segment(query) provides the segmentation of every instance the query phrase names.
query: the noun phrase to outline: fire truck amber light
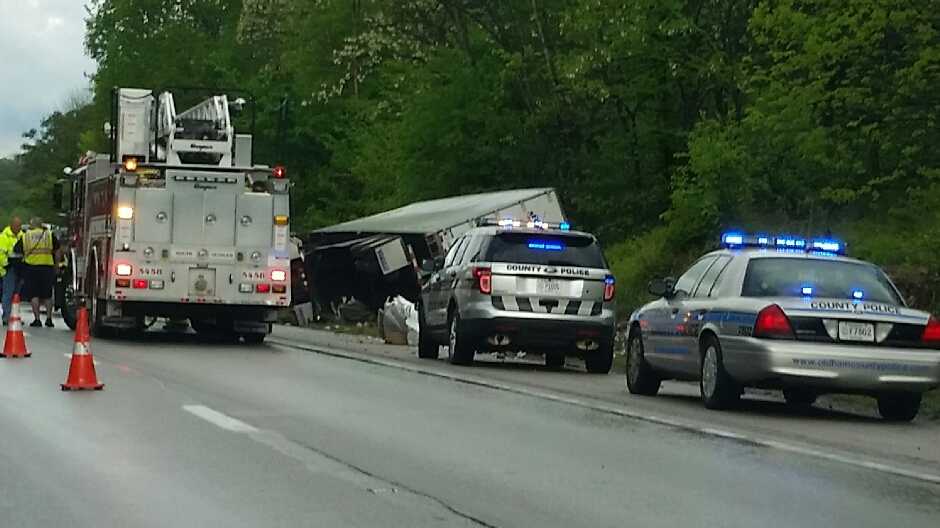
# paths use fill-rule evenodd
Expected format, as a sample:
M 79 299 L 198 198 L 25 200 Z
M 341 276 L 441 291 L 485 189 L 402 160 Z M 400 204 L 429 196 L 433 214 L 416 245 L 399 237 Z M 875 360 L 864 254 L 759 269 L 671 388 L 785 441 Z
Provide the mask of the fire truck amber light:
M 143 279 L 138 279 L 133 281 L 133 288 L 136 289 L 147 289 L 149 285 L 148 281 Z
M 282 270 L 275 270 L 271 272 L 271 280 L 277 282 L 281 282 L 286 281 L 287 276 L 286 271 Z
M 136 158 L 129 158 L 124 161 L 124 166 L 125 170 L 129 172 L 133 172 L 137 170 L 138 166 L 138 162 Z
M 132 207 L 128 206 L 120 206 L 118 209 L 118 217 L 121 219 L 129 220 L 133 218 L 134 211 Z
M 281 284 L 283 285 L 273 285 L 272 290 L 272 292 L 278 294 L 282 294 L 286 293 L 286 285 Z
M 270 285 L 268 284 L 257 284 L 256 287 L 256 292 L 258 293 L 267 294 L 265 293 L 270 293 Z
M 132 273 L 132 266 L 128 264 L 118 264 L 115 269 L 116 275 L 121 276 L 130 276 Z
M 131 284 L 129 279 L 116 279 L 115 283 L 116 287 L 121 288 L 129 288 Z
M 278 215 L 274 217 L 274 221 L 275 225 L 280 226 L 284 226 L 288 225 L 289 221 L 289 217 L 286 215 Z

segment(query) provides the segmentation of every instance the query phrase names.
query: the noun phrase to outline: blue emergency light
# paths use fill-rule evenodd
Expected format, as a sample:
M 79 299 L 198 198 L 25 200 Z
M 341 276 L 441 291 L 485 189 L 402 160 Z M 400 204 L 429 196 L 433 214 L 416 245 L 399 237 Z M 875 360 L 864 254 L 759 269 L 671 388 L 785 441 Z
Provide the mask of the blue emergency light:
M 838 240 L 827 238 L 816 238 L 808 240 L 804 238 L 790 235 L 781 235 L 749 234 L 738 232 L 728 232 L 722 235 L 721 240 L 723 246 L 730 249 L 739 249 L 747 247 L 774 249 L 786 251 L 802 251 L 838 255 L 845 255 L 846 245 Z

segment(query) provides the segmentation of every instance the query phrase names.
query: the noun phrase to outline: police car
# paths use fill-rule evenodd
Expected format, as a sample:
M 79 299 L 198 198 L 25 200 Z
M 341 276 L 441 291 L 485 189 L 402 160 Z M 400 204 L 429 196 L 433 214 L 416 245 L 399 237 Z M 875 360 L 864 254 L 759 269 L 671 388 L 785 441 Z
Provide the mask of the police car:
M 822 393 L 851 393 L 875 396 L 881 416 L 890 421 L 911 421 L 918 413 L 923 393 L 940 386 L 940 322 L 928 313 L 908 308 L 896 287 L 881 269 L 872 264 L 844 256 L 845 244 L 837 240 L 731 233 L 722 236 L 723 249 L 706 254 L 677 279 L 652 280 L 649 292 L 659 298 L 632 313 L 628 335 L 626 380 L 630 393 L 655 396 L 663 379 L 699 380 L 701 399 L 707 408 L 726 408 L 738 401 L 744 387 L 781 389 L 788 404 L 809 407 Z
M 596 238 L 590 234 L 571 230 L 568 223 L 554 224 L 503 219 L 497 222 L 485 222 L 465 234 L 452 245 L 443 261 L 425 269 L 427 275 L 419 304 L 419 358 L 437 358 L 441 344 L 448 346 L 448 359 L 455 364 L 472 364 L 476 352 L 517 351 L 544 353 L 546 365 L 556 368 L 563 366 L 566 356 L 582 356 L 590 373 L 608 373 L 612 365 L 615 316 L 613 300 L 616 287 Z

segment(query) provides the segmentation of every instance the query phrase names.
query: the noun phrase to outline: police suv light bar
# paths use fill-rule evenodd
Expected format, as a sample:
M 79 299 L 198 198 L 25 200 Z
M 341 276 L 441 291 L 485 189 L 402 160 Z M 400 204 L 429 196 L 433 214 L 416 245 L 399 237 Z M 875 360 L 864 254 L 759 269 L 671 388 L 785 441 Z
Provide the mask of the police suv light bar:
M 539 220 L 533 220 L 524 222 L 510 218 L 505 218 L 497 220 L 490 218 L 482 218 L 477 221 L 476 226 L 481 227 L 494 226 L 506 229 L 521 228 L 545 230 L 554 229 L 564 231 L 571 231 L 571 224 L 566 221 L 555 223 L 546 222 Z
M 722 235 L 721 242 L 723 246 L 730 249 L 753 248 L 760 248 L 824 253 L 844 255 L 846 251 L 846 246 L 842 241 L 825 238 L 816 238 L 808 240 L 804 238 L 786 235 L 749 234 L 737 232 L 730 232 Z

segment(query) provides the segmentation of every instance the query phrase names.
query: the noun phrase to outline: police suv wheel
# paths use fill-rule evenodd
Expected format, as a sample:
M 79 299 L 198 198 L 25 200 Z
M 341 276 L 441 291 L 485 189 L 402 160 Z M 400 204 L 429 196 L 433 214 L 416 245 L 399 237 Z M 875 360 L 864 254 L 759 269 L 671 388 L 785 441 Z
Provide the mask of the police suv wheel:
M 474 357 L 474 349 L 468 345 L 465 335 L 462 335 L 459 313 L 454 312 L 450 319 L 448 359 L 450 363 L 457 365 L 469 365 L 473 363 Z
M 597 374 L 608 374 L 613 366 L 613 340 L 608 340 L 601 343 L 597 350 L 586 353 L 584 358 L 585 362 L 585 366 L 588 373 Z
M 725 409 L 730 407 L 739 400 L 741 393 L 739 389 L 724 369 L 720 345 L 716 337 L 710 336 L 704 341 L 704 350 L 701 358 L 700 393 L 704 406 L 709 409 Z
M 661 386 L 661 380 L 645 360 L 642 338 L 638 330 L 631 332 L 627 345 L 626 368 L 626 381 L 628 390 L 632 394 L 648 396 L 655 396 Z
M 431 335 L 426 322 L 423 308 L 420 303 L 417 308 L 419 321 L 418 330 L 418 357 L 422 359 L 438 359 L 440 346 L 433 340 L 433 336 Z
M 890 393 L 879 395 L 877 399 L 879 412 L 886 421 L 903 422 L 908 422 L 913 420 L 919 412 L 922 399 L 922 395 L 918 393 Z

